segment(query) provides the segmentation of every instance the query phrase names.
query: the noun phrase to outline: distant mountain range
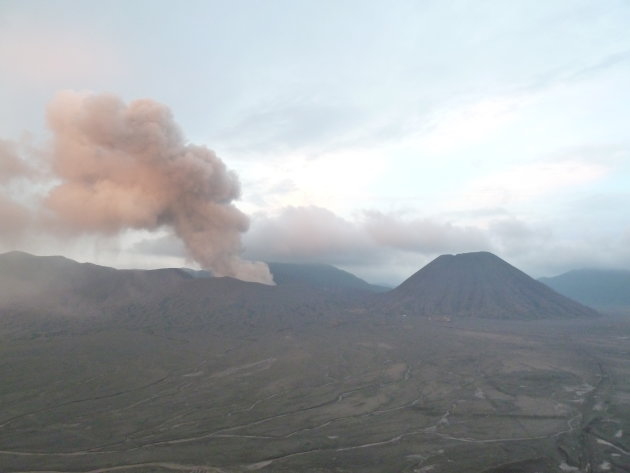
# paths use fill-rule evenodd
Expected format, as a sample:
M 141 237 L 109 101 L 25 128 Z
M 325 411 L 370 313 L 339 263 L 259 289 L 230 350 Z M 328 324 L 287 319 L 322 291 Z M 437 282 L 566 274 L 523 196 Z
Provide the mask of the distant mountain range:
M 362 290 L 372 292 L 386 292 L 390 288 L 370 284 L 354 275 L 330 265 L 320 264 L 301 264 L 279 263 L 268 263 L 269 267 L 274 279 L 275 283 L 279 285 L 296 284 L 305 284 L 327 289 L 338 288 L 344 288 Z
M 392 289 L 388 287 L 370 284 L 354 275 L 348 272 L 327 264 L 285 263 L 281 263 L 269 262 L 268 265 L 276 285 L 304 285 L 321 288 L 330 289 L 354 289 L 372 292 L 384 292 Z M 187 268 L 180 268 L 186 273 L 195 278 L 209 278 L 213 277 L 212 272 L 205 270 L 198 270 Z
M 215 278 L 206 273 L 180 269 L 138 270 L 119 270 L 87 263 L 79 263 L 60 256 L 41 257 L 19 252 L 0 254 L 0 324 L 19 332 L 33 329 L 55 331 L 87 326 L 150 327 L 189 330 L 210 325 L 244 331 L 253 326 L 266 330 L 280 330 L 287 325 L 298 326 L 316 323 L 338 323 L 347 314 L 367 314 L 511 319 L 562 318 L 595 316 L 596 312 L 557 293 L 490 253 L 472 253 L 440 256 L 393 290 L 371 285 L 351 274 L 328 265 L 269 264 L 277 285 L 269 286 L 226 278 Z
M 539 280 L 559 293 L 582 303 L 600 310 L 618 310 L 630 313 L 630 271 L 618 270 L 585 269 L 571 271 L 554 277 L 540 278 Z

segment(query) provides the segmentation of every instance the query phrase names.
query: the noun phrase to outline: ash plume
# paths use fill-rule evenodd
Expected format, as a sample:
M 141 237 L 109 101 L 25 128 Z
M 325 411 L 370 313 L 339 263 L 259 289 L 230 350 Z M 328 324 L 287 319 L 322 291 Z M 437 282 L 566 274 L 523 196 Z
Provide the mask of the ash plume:
M 13 143 L 9 141 L 0 139 L 0 185 L 6 185 L 10 181 L 17 178 L 31 174 L 31 169 L 20 157 L 17 150 L 17 146 Z
M 191 257 L 204 268 L 219 276 L 230 276 L 245 280 L 273 284 L 267 264 L 242 260 L 241 234 L 248 229 L 249 219 L 232 202 L 239 197 L 240 189 L 237 177 L 209 148 L 186 143 L 168 108 L 160 103 L 146 99 L 125 103 L 114 95 L 96 95 L 62 92 L 55 97 L 48 110 L 48 123 L 54 134 L 50 159 L 53 173 L 58 182 L 51 190 L 44 203 L 58 232 L 78 233 L 115 234 L 128 229 L 147 229 L 170 228 L 184 243 Z
M 10 192 L 11 184 L 23 178 L 29 179 L 34 173 L 30 166 L 19 156 L 17 144 L 0 138 L 0 243 L 6 243 L 13 244 L 20 241 L 31 223 L 32 219 L 31 212 L 16 199 Z

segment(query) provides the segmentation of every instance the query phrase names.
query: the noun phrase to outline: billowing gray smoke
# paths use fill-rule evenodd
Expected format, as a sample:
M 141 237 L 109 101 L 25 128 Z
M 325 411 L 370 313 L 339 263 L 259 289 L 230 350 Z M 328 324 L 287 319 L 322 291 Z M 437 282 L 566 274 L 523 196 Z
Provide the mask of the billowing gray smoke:
M 94 95 L 64 92 L 57 95 L 49 107 L 47 119 L 54 134 L 51 164 L 55 177 L 59 180 L 46 199 L 45 204 L 59 230 L 81 233 L 95 233 L 114 234 L 126 229 L 144 229 L 171 228 L 184 243 L 190 254 L 200 265 L 217 275 L 273 284 L 267 264 L 242 260 L 241 234 L 248 229 L 248 218 L 232 203 L 240 194 L 238 179 L 213 152 L 205 147 L 186 144 L 167 107 L 151 100 L 139 100 L 126 104 L 113 95 Z

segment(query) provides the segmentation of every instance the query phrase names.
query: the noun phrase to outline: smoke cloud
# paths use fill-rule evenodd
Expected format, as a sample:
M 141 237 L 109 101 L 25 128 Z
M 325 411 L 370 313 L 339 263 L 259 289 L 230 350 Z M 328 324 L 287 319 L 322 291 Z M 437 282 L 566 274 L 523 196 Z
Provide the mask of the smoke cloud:
M 15 197 L 11 195 L 11 184 L 15 181 L 23 177 L 28 177 L 32 172 L 31 168 L 20 157 L 17 150 L 17 145 L 12 142 L 0 139 L 0 243 L 6 243 L 13 244 L 19 242 L 31 221 L 30 211 L 25 207 L 16 201 Z
M 15 178 L 27 175 L 31 172 L 30 168 L 20 157 L 17 151 L 17 146 L 12 142 L 0 139 L 0 185 L 5 185 Z
M 28 227 L 31 222 L 31 216 L 29 210 L 1 193 L 0 194 L 0 222 L 2 222 L 2 231 L 0 231 L 0 242 L 3 243 L 15 244 L 21 240 Z
M 241 194 L 237 176 L 208 148 L 186 143 L 168 108 L 152 100 L 137 100 L 127 104 L 114 95 L 95 95 L 64 92 L 58 94 L 49 106 L 47 119 L 54 136 L 50 156 L 52 171 L 58 182 L 43 201 L 53 226 L 62 233 L 77 234 L 87 233 L 113 235 L 127 229 L 147 229 L 170 228 L 183 242 L 191 257 L 203 267 L 218 275 L 271 284 L 273 280 L 266 264 L 241 260 L 241 235 L 248 229 L 249 219 L 232 203 Z

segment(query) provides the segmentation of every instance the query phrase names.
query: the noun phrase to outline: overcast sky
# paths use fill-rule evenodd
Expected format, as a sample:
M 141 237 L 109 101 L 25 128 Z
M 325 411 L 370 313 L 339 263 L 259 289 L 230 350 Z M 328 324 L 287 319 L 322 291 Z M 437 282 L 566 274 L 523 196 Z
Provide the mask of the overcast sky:
M 245 257 L 253 260 L 332 263 L 375 283 L 396 284 L 439 254 L 489 250 L 536 277 L 588 266 L 630 267 L 630 2 L 613 0 L 380 1 L 60 1 L 0 0 L 0 140 L 13 144 L 27 163 L 41 156 L 52 136 L 46 121 L 46 108 L 60 90 L 115 94 L 126 102 L 146 97 L 169 107 L 187 142 L 209 147 L 240 177 L 241 197 L 235 204 L 251 218 L 250 230 L 244 234 Z M 8 220 L 0 221 L 0 250 L 18 249 L 123 267 L 188 265 L 183 244 L 167 229 L 119 232 L 108 236 L 84 234 L 71 239 L 41 234 L 17 234 Z M 0 178 L 0 197 L 35 208 L 52 182 Z M 8 163 L 0 164 L 0 174 L 12 172 Z

